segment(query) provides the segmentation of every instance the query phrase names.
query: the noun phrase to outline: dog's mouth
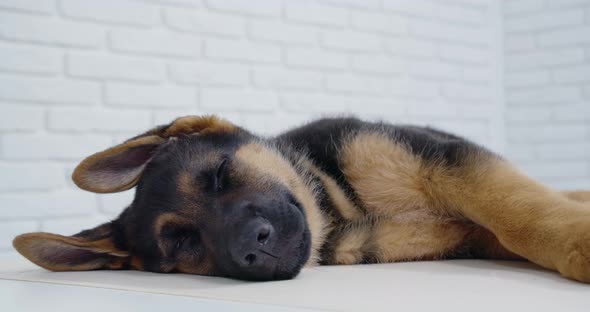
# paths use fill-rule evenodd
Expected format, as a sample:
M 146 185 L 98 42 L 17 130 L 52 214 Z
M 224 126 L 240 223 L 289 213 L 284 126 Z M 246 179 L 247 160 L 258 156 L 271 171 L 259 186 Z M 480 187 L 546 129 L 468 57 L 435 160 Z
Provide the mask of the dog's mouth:
M 267 271 L 247 272 L 240 272 L 236 274 L 230 274 L 225 277 L 251 281 L 270 281 L 287 280 L 295 278 L 300 272 L 309 257 L 309 249 L 308 245 L 310 240 L 308 232 L 301 234 L 297 247 L 289 249 L 282 255 L 275 255 L 267 252 L 263 252 L 273 259 L 269 260 L 270 265 Z
M 295 278 L 298 275 L 310 256 L 310 249 L 311 237 L 309 231 L 306 229 L 302 234 L 300 239 L 300 243 L 293 251 L 291 255 L 294 258 L 287 265 L 291 267 L 284 267 L 280 265 L 282 262 L 280 258 L 279 258 L 277 267 L 274 272 L 271 280 L 286 280 Z
M 297 217 L 297 230 L 290 235 L 291 238 L 286 240 L 286 246 L 279 254 L 277 261 L 277 265 L 272 280 L 280 280 L 291 279 L 297 276 L 309 258 L 311 249 L 311 235 L 305 219 L 304 211 L 302 206 L 298 201 L 291 197 L 288 204 L 294 209 L 291 209 Z
M 311 235 L 305 217 L 305 213 L 302 204 L 292 196 L 288 196 L 288 201 L 289 211 L 291 215 L 290 217 L 285 216 L 280 218 L 283 227 L 292 229 L 279 234 L 285 237 L 278 245 L 276 250 L 277 260 L 277 264 L 270 280 L 283 280 L 295 278 L 299 273 L 309 258 L 311 250 Z M 292 222 L 288 223 L 284 220 L 289 220 Z M 279 225 L 279 231 L 281 230 Z

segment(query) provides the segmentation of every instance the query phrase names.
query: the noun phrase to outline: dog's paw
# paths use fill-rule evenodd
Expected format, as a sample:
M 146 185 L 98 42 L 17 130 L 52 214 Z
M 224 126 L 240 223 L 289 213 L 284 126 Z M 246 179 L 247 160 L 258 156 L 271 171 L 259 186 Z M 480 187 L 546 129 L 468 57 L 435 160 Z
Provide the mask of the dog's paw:
M 564 276 L 568 278 L 587 283 L 590 283 L 590 223 L 586 223 L 582 225 L 573 226 L 569 231 L 574 230 L 566 244 L 564 245 L 565 249 L 565 256 L 557 263 L 557 270 Z

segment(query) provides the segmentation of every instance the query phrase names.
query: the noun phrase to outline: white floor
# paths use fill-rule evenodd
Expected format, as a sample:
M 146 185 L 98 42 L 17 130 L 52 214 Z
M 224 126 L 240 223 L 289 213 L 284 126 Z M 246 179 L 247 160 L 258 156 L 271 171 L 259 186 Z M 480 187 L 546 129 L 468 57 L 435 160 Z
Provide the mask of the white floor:
M 62 311 L 154 311 L 184 309 L 199 311 L 307 311 L 311 310 L 352 311 L 398 310 L 403 311 L 504 311 L 528 310 L 541 311 L 590 311 L 590 286 L 561 278 L 556 274 L 527 263 L 482 261 L 472 260 L 405 263 L 372 265 L 319 267 L 305 270 L 298 278 L 290 281 L 255 283 L 179 274 L 158 274 L 130 271 L 105 271 L 53 273 L 37 268 L 23 261 L 0 262 L 0 311 L 41 311 L 58 308 Z

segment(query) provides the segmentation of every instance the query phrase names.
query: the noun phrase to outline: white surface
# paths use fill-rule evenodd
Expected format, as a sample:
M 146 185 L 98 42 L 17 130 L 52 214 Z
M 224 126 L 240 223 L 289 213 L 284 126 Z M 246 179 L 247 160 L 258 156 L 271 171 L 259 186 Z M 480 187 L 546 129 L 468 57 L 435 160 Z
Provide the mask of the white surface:
M 60 309 L 67 311 L 80 311 L 77 307 L 85 302 L 90 306 L 111 306 L 119 310 L 129 307 L 155 307 L 171 303 L 170 307 L 206 307 L 211 310 L 221 310 L 225 309 L 251 311 L 259 306 L 262 311 L 277 307 L 345 311 L 374 311 L 379 310 L 420 311 L 444 310 L 461 311 L 555 311 L 588 311 L 588 299 L 590 295 L 590 286 L 561 278 L 555 273 L 543 270 L 529 263 L 468 260 L 421 262 L 373 265 L 330 266 L 307 269 L 297 278 L 289 281 L 271 282 L 247 282 L 218 278 L 176 274 L 158 274 L 129 271 L 104 271 L 55 273 L 42 270 L 23 262 L 4 263 L 0 272 L 0 280 L 13 280 L 0 282 L 0 310 L 15 305 L 25 311 L 38 311 L 38 303 L 64 302 Z M 71 309 L 66 303 L 70 294 L 76 297 Z M 55 284 L 41 287 L 40 283 Z M 84 288 L 63 285 L 86 286 Z
M 59 309 L 61 311 L 90 312 L 125 311 L 185 311 L 189 309 L 193 311 L 235 311 L 258 312 L 289 312 L 312 311 L 307 309 L 289 308 L 278 306 L 265 305 L 177 296 L 89 287 L 84 287 L 44 283 L 4 280 L 0 280 L 0 306 L 3 311 L 51 311 Z

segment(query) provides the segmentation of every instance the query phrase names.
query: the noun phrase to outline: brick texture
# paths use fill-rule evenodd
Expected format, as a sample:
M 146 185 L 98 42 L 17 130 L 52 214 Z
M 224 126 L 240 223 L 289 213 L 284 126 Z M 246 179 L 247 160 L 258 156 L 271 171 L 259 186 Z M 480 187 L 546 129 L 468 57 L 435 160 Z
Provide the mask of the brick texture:
M 505 66 L 506 130 L 507 137 L 506 154 L 532 176 L 551 186 L 564 189 L 590 189 L 590 99 L 584 91 L 590 83 L 590 55 L 585 47 L 590 41 L 590 20 L 588 16 L 590 9 L 590 1 L 557 1 L 520 0 L 504 2 L 504 29 L 505 35 L 504 50 Z

